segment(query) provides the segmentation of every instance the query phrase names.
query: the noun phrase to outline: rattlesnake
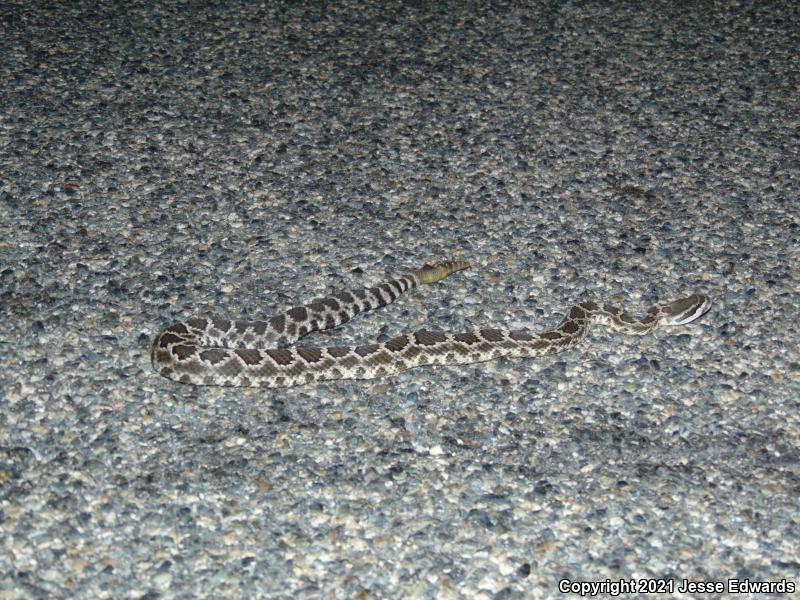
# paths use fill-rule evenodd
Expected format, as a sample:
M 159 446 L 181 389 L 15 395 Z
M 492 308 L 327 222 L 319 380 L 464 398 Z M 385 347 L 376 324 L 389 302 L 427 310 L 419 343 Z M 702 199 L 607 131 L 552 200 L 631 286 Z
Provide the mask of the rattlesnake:
M 456 334 L 423 330 L 393 338 L 385 342 L 355 346 L 315 347 L 287 347 L 310 332 L 332 328 L 347 322 L 358 313 L 387 305 L 417 285 L 433 283 L 470 266 L 467 262 L 456 260 L 427 265 L 406 275 L 371 288 L 335 294 L 289 310 L 266 321 L 251 321 L 193 318 L 171 325 L 155 338 L 151 353 L 153 367 L 159 374 L 183 383 L 202 385 L 278 387 L 293 386 L 329 379 L 367 379 L 381 377 L 422 365 L 463 364 L 486 361 L 505 356 L 532 357 L 559 352 L 578 343 L 592 323 L 601 323 L 615 330 L 630 334 L 646 334 L 660 327 L 686 324 L 702 316 L 710 307 L 709 297 L 698 293 L 650 308 L 642 319 L 635 319 L 616 306 L 586 302 L 574 305 L 556 328 L 539 333 L 519 330 L 482 329 Z

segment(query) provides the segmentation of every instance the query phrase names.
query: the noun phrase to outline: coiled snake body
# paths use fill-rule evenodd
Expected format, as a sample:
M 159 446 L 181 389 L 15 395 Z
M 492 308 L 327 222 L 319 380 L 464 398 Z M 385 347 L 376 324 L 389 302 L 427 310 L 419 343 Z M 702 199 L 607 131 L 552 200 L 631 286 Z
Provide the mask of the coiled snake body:
M 696 293 L 649 309 L 643 318 L 637 320 L 616 306 L 585 302 L 573 306 L 557 327 L 538 333 L 522 330 L 481 329 L 462 333 L 447 333 L 423 330 L 398 336 L 385 342 L 353 346 L 317 347 L 287 347 L 309 333 L 342 325 L 359 313 L 387 305 L 416 285 L 433 283 L 469 266 L 465 261 L 448 261 L 430 265 L 375 287 L 334 294 L 291 309 L 266 321 L 252 321 L 194 318 L 171 325 L 157 336 L 150 351 L 153 368 L 163 376 L 185 383 L 202 385 L 281 387 L 300 385 L 327 379 L 367 379 L 385 376 L 422 365 L 463 364 L 486 361 L 502 357 L 534 357 L 559 352 L 578 343 L 592 323 L 601 323 L 615 330 L 630 334 L 646 334 L 660 327 L 686 324 L 702 316 L 710 307 L 709 297 Z

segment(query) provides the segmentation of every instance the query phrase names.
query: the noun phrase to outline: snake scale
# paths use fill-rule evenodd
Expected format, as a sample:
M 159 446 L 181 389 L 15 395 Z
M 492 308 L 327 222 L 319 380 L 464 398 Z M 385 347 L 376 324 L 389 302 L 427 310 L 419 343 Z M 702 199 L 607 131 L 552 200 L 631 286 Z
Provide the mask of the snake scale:
M 462 333 L 447 333 L 423 330 L 401 335 L 385 342 L 351 346 L 317 347 L 288 347 L 310 332 L 338 327 L 359 313 L 387 305 L 409 290 L 421 284 L 431 284 L 470 266 L 468 262 L 455 260 L 431 264 L 375 287 L 334 294 L 291 309 L 265 321 L 193 318 L 168 326 L 155 338 L 151 352 L 152 365 L 159 374 L 179 382 L 200 385 L 282 387 L 302 385 L 322 380 L 379 378 L 422 365 L 465 364 L 486 361 L 502 357 L 535 357 L 562 351 L 578 343 L 592 324 L 602 324 L 622 333 L 642 335 L 661 327 L 682 325 L 700 318 L 710 307 L 709 297 L 697 293 L 650 308 L 642 319 L 637 319 L 613 305 L 583 302 L 572 307 L 556 328 L 538 333 L 525 330 L 480 329 Z

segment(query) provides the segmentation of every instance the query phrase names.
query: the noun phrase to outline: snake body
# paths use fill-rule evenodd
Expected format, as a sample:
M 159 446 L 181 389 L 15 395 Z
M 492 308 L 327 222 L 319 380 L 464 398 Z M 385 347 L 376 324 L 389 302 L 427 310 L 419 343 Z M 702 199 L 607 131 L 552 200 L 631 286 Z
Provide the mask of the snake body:
M 701 317 L 710 307 L 709 297 L 697 293 L 650 308 L 640 320 L 613 305 L 583 302 L 572 307 L 556 328 L 538 333 L 522 330 L 480 329 L 462 333 L 451 333 L 423 330 L 401 335 L 385 342 L 353 346 L 315 347 L 288 347 L 309 333 L 339 326 L 359 313 L 387 305 L 409 290 L 421 284 L 431 284 L 470 266 L 465 261 L 447 261 L 429 265 L 374 287 L 334 294 L 291 309 L 264 321 L 194 318 L 173 324 L 159 333 L 152 346 L 151 358 L 154 369 L 161 375 L 183 383 L 202 385 L 271 387 L 297 386 L 323 380 L 379 378 L 422 365 L 465 364 L 491 360 L 502 357 L 535 357 L 562 351 L 578 343 L 592 324 L 602 324 L 622 333 L 639 335 L 646 334 L 660 327 L 682 325 Z

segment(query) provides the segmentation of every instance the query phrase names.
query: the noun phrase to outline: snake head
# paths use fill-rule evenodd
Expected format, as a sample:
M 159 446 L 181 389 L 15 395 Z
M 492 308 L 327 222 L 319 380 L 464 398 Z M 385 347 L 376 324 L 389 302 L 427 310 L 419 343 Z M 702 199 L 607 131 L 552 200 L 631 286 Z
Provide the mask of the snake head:
M 663 314 L 662 321 L 665 325 L 681 325 L 689 323 L 698 319 L 704 315 L 711 307 L 711 302 L 709 297 L 705 295 L 696 293 L 687 297 L 681 298 L 663 306 L 662 309 Z
M 469 262 L 457 260 L 452 260 L 433 263 L 426 263 L 423 268 L 413 272 L 421 284 L 429 284 L 437 282 L 455 272 L 468 268 L 470 264 Z

